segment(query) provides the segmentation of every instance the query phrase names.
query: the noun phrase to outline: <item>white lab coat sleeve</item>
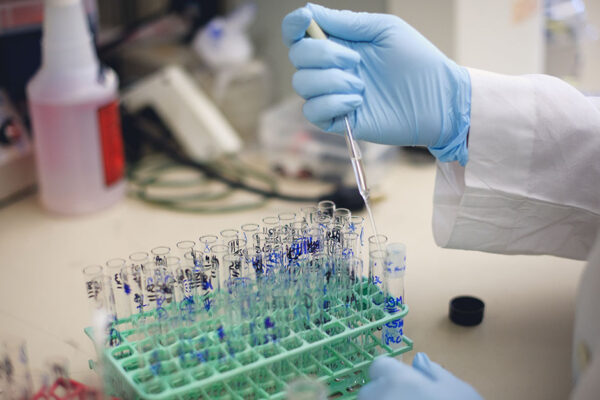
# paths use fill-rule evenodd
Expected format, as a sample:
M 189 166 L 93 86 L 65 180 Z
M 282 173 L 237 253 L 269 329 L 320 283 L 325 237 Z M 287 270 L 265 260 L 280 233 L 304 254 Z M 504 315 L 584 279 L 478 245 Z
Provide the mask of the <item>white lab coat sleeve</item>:
M 433 226 L 435 241 L 442 247 L 477 250 L 507 254 L 547 254 L 577 259 L 585 259 L 593 244 L 600 221 L 600 99 L 585 96 L 571 86 L 556 78 L 544 75 L 509 76 L 469 69 L 472 84 L 471 123 L 468 142 L 469 160 L 465 168 L 455 163 L 438 163 L 434 199 Z

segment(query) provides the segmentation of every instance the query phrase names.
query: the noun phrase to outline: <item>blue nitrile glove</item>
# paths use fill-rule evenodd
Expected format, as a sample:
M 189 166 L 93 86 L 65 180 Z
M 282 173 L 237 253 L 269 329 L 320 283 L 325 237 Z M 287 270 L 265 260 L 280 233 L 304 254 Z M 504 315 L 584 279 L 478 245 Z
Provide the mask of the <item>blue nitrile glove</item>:
M 358 400 L 483 400 L 481 396 L 470 386 L 457 378 L 438 364 L 431 361 L 425 353 L 417 353 L 414 358 L 412 367 L 389 357 L 380 357 L 373 362 L 369 370 L 371 381 L 361 389 L 358 395 Z
M 391 15 L 332 10 L 311 3 L 287 15 L 282 22 L 282 31 L 285 44 L 290 47 L 289 58 L 298 70 L 293 77 L 293 86 L 297 93 L 307 100 L 303 108 L 304 114 L 309 121 L 326 131 L 340 133 L 344 131 L 343 116 L 348 115 L 356 138 L 378 143 L 406 146 L 427 146 L 440 161 L 459 161 L 463 166 L 468 160 L 466 140 L 470 124 L 471 85 L 468 71 L 450 60 L 422 35 L 401 19 Z M 303 37 L 312 17 L 329 37 L 327 41 Z

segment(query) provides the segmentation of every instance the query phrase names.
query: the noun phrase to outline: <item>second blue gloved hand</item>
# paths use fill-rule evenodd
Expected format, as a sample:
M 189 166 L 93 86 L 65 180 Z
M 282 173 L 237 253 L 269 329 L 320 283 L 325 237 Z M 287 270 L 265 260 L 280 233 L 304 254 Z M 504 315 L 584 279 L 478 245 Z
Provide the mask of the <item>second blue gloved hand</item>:
M 457 160 L 464 165 L 467 161 L 466 139 L 470 124 L 470 109 L 471 89 L 468 71 L 454 63 L 418 32 L 400 18 L 390 15 L 331 10 L 314 4 L 310 4 L 287 15 L 282 22 L 283 40 L 290 47 L 289 58 L 298 70 L 293 77 L 293 87 L 299 95 L 306 99 L 303 111 L 307 119 L 325 131 L 340 133 L 344 131 L 343 116 L 348 115 L 356 138 L 378 143 L 406 146 L 427 146 L 436 157 L 444 162 Z M 303 37 L 312 17 L 328 36 L 330 40 L 320 40 Z
M 470 386 L 456 377 L 436 363 L 430 361 L 425 353 L 417 353 L 414 358 L 412 367 L 389 357 L 382 357 L 375 360 L 369 370 L 371 381 L 360 390 L 357 400 L 483 400 L 481 396 Z

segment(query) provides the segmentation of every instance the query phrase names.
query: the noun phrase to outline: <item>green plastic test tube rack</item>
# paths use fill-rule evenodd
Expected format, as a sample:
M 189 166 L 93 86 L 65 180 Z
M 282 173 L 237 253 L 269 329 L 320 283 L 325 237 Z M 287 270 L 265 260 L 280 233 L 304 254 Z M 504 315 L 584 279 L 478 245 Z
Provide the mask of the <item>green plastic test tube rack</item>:
M 327 311 L 311 316 L 311 321 L 300 318 L 285 322 L 285 328 L 276 339 L 256 344 L 256 336 L 248 333 L 248 326 L 241 326 L 234 356 L 230 356 L 229 347 L 222 340 L 217 321 L 206 320 L 190 326 L 177 328 L 167 334 L 138 339 L 141 335 L 140 329 L 122 329 L 131 325 L 129 318 L 116 322 L 115 328 L 121 332 L 121 342 L 118 346 L 106 347 L 101 354 L 106 393 L 124 399 L 163 399 L 174 400 L 219 399 L 285 399 L 286 383 L 302 376 L 316 377 L 328 386 L 329 394 L 337 399 L 351 399 L 356 397 L 359 387 L 368 380 L 368 369 L 373 359 L 380 355 L 396 356 L 413 349 L 413 342 L 404 335 L 400 344 L 393 348 L 382 344 L 380 332 L 384 324 L 404 318 L 408 312 L 408 306 L 403 305 L 401 310 L 393 314 L 385 313 L 380 304 L 381 294 L 372 287 L 353 308 L 342 304 L 330 304 Z M 92 336 L 92 328 L 86 328 L 88 336 Z M 144 325 L 146 330 L 152 323 Z

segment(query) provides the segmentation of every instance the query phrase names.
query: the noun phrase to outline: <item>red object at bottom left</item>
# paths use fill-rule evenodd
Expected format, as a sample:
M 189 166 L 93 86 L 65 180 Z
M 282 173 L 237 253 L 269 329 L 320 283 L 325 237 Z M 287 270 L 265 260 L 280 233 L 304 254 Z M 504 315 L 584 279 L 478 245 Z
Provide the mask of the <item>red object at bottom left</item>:
M 99 390 L 92 388 L 73 380 L 61 378 L 58 378 L 52 385 L 47 388 L 40 389 L 32 398 L 32 400 L 101 400 L 105 399 Z M 119 400 L 119 399 L 111 396 L 110 400 Z

